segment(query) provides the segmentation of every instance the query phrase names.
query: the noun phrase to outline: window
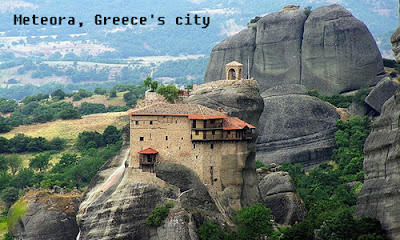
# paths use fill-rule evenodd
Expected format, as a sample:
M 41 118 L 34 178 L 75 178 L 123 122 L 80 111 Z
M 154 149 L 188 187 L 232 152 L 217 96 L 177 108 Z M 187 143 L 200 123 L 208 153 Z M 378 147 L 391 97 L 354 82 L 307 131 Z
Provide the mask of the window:
M 135 124 L 138 125 L 139 125 L 139 121 L 135 121 Z
M 215 130 L 212 130 L 212 135 L 215 135 Z
M 195 132 L 195 135 L 199 135 L 199 131 L 197 129 Z
M 197 148 L 196 147 L 195 143 L 194 145 L 193 143 L 193 149 Z
M 176 120 L 176 124 L 178 124 L 178 120 Z
M 152 138 L 151 133 L 149 137 L 151 139 Z
M 196 156 L 196 159 L 198 159 L 198 156 Z
M 212 144 L 210 145 L 211 149 L 214 149 L 214 144 Z
M 181 147 L 179 145 L 178 150 L 181 150 Z
M 150 125 L 153 125 L 153 121 L 150 121 Z
M 227 134 L 230 135 L 231 131 L 230 132 L 228 129 Z
M 213 124 L 215 123 L 215 120 L 210 120 L 210 123 Z
M 183 136 L 182 138 L 181 136 L 181 140 L 184 140 Z
M 140 141 L 144 141 L 144 137 L 140 137 Z
M 168 136 L 165 137 L 166 141 L 168 140 Z

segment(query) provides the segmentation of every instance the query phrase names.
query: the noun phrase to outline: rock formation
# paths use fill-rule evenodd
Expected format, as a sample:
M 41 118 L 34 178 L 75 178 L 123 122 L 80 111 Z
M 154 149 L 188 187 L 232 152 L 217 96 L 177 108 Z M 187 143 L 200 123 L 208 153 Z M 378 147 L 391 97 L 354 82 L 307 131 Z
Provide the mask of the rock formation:
M 249 58 L 251 76 L 258 81 L 261 93 L 271 87 L 286 84 L 301 84 L 310 89 L 316 89 L 321 93 L 325 95 L 345 92 L 376 84 L 380 80 L 377 76 L 383 74 L 383 66 L 381 56 L 374 39 L 365 25 L 341 6 L 335 4 L 318 8 L 307 17 L 302 10 L 283 11 L 266 15 L 257 22 L 256 27 L 251 27 L 242 31 L 236 35 L 230 37 L 219 44 L 212 50 L 208 67 L 205 77 L 205 83 L 226 78 L 222 67 L 233 60 L 244 64 L 244 70 L 248 69 L 247 63 Z
M 263 109 L 263 101 L 258 91 L 258 86 L 256 81 L 250 80 L 245 80 L 241 81 L 220 81 L 207 83 L 199 86 L 188 99 L 184 100 L 188 103 L 199 104 L 214 109 L 218 109 L 219 107 L 230 116 L 239 118 L 257 127 L 258 127 L 259 119 Z M 244 166 L 241 170 L 243 178 L 243 183 L 241 185 L 231 186 L 234 188 L 241 187 L 241 202 L 243 206 L 248 206 L 258 202 L 259 198 L 257 187 L 257 176 L 255 170 L 255 161 L 256 147 L 255 142 L 248 144 L 249 155 Z M 227 192 L 228 195 L 233 194 L 228 192 Z
M 395 58 L 398 63 L 400 63 L 400 26 L 391 37 L 392 49 L 395 55 Z
M 259 184 L 259 188 L 261 197 L 266 207 L 270 208 L 274 217 L 276 222 L 280 224 L 288 225 L 292 225 L 303 220 L 307 216 L 307 211 L 303 202 L 295 191 L 295 187 L 291 178 L 289 174 L 284 172 L 274 172 L 265 175 Z
M 356 215 L 363 216 L 371 216 L 376 218 L 381 221 L 383 229 L 387 230 L 388 236 L 392 239 L 400 239 L 400 210 L 399 206 L 400 202 L 400 140 L 398 136 L 400 135 L 400 121 L 399 117 L 400 113 L 400 96 L 397 94 L 386 102 L 382 109 L 381 117 L 373 123 L 371 132 L 366 141 L 364 148 L 365 157 L 364 160 L 364 184 L 357 200 L 357 204 Z
M 298 85 L 283 85 L 269 89 L 260 95 L 264 98 L 264 110 L 260 118 L 259 129 L 259 135 L 257 141 L 257 155 L 256 159 L 262 161 L 266 164 L 273 163 L 279 164 L 285 162 L 300 163 L 305 167 L 312 167 L 324 161 L 328 161 L 335 145 L 334 138 L 334 133 L 336 130 L 336 122 L 339 118 L 336 108 L 332 105 L 317 98 L 309 96 L 305 94 L 306 90 L 304 86 Z
M 167 239 L 198 239 L 194 229 L 200 226 L 205 217 L 213 222 L 225 223 L 227 227 L 231 227 L 231 221 L 228 216 L 233 213 L 229 207 L 231 202 L 238 202 L 245 207 L 259 201 L 257 173 L 255 171 L 255 143 L 250 146 L 251 153 L 242 167 L 235 169 L 241 173 L 241 180 L 230 186 L 225 186 L 225 190 L 215 198 L 210 196 L 207 189 L 194 172 L 183 165 L 168 163 L 162 163 L 156 164 L 155 173 L 144 173 L 138 169 L 134 169 L 128 166 L 129 152 L 129 140 L 125 131 L 124 144 L 118 155 L 109 160 L 100 170 L 93 179 L 86 192 L 77 217 L 80 229 L 79 239 L 150 239 L 154 240 Z M 250 81 L 246 84 L 241 84 L 238 80 L 233 85 L 231 80 L 228 84 L 219 85 L 214 83 L 200 87 L 186 102 L 193 103 L 200 103 L 205 106 L 217 109 L 221 107 L 223 111 L 256 125 L 264 103 L 258 93 L 256 81 Z M 150 227 L 145 224 L 146 219 L 155 207 L 168 201 L 172 201 L 175 206 L 161 227 Z
M 400 88 L 400 86 L 398 82 L 389 78 L 390 77 L 385 77 L 387 78 L 382 79 L 365 99 L 365 103 L 366 103 L 379 113 L 381 113 L 381 109 L 385 102 L 395 94 Z
M 75 218 L 82 195 L 79 193 L 68 193 L 62 194 L 31 190 L 24 195 L 10 210 L 9 215 L 9 219 L 13 219 L 15 221 L 13 226 L 9 229 L 15 239 L 34 240 L 70 240 L 75 238 L 79 231 Z M 26 212 L 19 216 L 15 219 L 16 212 L 21 211 L 21 209 L 15 211 L 15 208 L 25 208 Z

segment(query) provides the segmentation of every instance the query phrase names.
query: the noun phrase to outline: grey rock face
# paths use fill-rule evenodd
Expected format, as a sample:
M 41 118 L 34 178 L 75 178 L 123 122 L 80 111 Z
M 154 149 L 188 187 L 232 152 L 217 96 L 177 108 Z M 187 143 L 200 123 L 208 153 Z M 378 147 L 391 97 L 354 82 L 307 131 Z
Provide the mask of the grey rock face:
M 400 131 L 400 100 L 398 95 L 389 99 L 383 106 L 381 117 L 373 123 L 371 132 L 366 141 L 364 148 L 364 184 L 357 200 L 356 216 L 371 216 L 380 220 L 390 239 L 396 240 L 400 239 L 400 210 L 399 206 L 400 202 L 400 141 L 399 137 Z
M 186 101 L 188 103 L 193 103 L 200 104 L 213 109 L 217 109 L 221 107 L 223 112 L 227 112 L 229 116 L 237 117 L 257 127 L 258 127 L 259 119 L 263 109 L 263 100 L 259 93 L 258 86 L 255 81 L 246 81 L 238 81 L 234 82 L 230 81 L 221 81 L 205 84 L 194 92 Z M 255 163 L 256 147 L 255 141 L 248 144 L 248 148 L 249 154 L 242 172 L 243 180 L 243 185 L 241 191 L 241 202 L 243 206 L 249 206 L 258 202 L 259 198 L 257 187 L 258 182 L 255 170 Z
M 75 219 L 79 204 L 81 195 L 65 194 L 51 194 L 35 192 L 30 192 L 22 198 L 22 201 L 26 202 L 26 212 L 22 217 L 22 219 L 9 229 L 15 239 L 38 240 L 68 240 L 75 239 L 78 234 L 79 229 Z M 12 207 L 8 215 L 12 215 L 14 211 Z
M 295 188 L 291 178 L 288 174 L 284 174 L 281 172 L 277 172 L 268 174 L 260 181 L 259 186 L 260 194 L 265 206 L 271 209 L 277 223 L 287 225 L 292 225 L 298 222 L 303 220 L 307 215 L 307 211 L 303 202 L 295 191 Z
M 257 127 L 258 125 L 259 118 L 263 110 L 263 100 L 259 93 L 259 89 L 256 81 L 245 80 L 243 81 L 219 81 L 214 83 L 204 84 L 200 86 L 193 93 L 189 98 L 185 99 L 185 102 L 195 104 L 200 104 L 215 110 L 221 107 L 223 112 L 227 112 L 230 117 L 237 117 Z
M 157 228 L 157 235 L 152 236 L 149 240 L 183 240 L 181 239 L 188 240 L 198 240 L 198 236 L 197 236 L 195 223 L 193 221 L 190 213 L 181 208 L 173 209 L 170 210 L 170 216 L 165 220 L 165 224 Z
M 397 62 L 400 63 L 400 26 L 391 37 L 392 49 L 395 54 L 395 57 Z
M 381 77 L 376 77 L 384 72 L 381 56 L 377 46 L 367 27 L 341 6 L 335 4 L 314 9 L 308 18 L 302 10 L 284 11 L 267 15 L 260 19 L 255 28 L 249 28 L 227 39 L 219 44 L 212 50 L 208 67 L 205 77 L 205 82 L 225 79 L 225 64 L 235 60 L 244 64 L 244 73 L 247 73 L 247 60 L 249 56 L 251 76 L 259 82 L 261 92 L 275 86 L 287 84 L 301 84 L 310 89 L 316 89 L 321 93 L 326 95 L 345 92 L 376 84 Z
M 150 181 L 153 179 L 142 173 L 125 167 L 125 163 L 129 158 L 129 141 L 125 141 L 123 146 L 118 154 L 107 162 L 99 171 L 93 179 L 86 192 L 82 203 L 79 208 L 77 219 L 80 230 L 80 239 L 150 239 L 152 229 L 145 224 L 146 219 L 151 213 L 156 206 L 163 205 L 168 194 L 157 181 Z
M 310 15 L 305 24 L 304 31 L 304 37 L 302 45 L 302 72 L 301 83 L 310 88 L 317 86 L 321 93 L 326 94 L 338 93 L 358 89 L 362 87 L 374 85 L 378 80 L 376 75 L 383 72 L 382 58 L 374 40 L 366 26 L 360 21 L 353 17 L 350 12 L 338 5 L 330 5 L 315 9 Z
M 301 9 L 293 11 L 286 11 L 269 14 L 258 21 L 257 25 L 256 46 L 251 73 L 251 76 L 259 82 L 260 90 L 263 91 L 267 89 L 278 85 L 296 83 L 300 83 L 301 59 L 301 47 L 303 35 L 303 28 L 306 16 Z
M 169 163 L 158 163 L 155 170 L 157 176 L 166 182 L 179 188 L 181 192 L 186 192 L 190 193 L 190 198 L 186 198 L 182 199 L 183 204 L 195 208 L 203 209 L 211 211 L 218 211 L 206 188 L 199 178 L 194 172 L 182 165 Z
M 248 58 L 250 61 L 250 67 L 254 66 L 253 65 L 254 52 L 256 47 L 255 43 L 256 39 L 256 29 L 250 28 L 242 31 L 237 34 L 230 37 L 226 39 L 213 48 L 205 75 L 205 82 L 225 79 L 225 64 L 233 61 L 237 61 L 243 64 L 243 70 L 244 68 L 243 76 L 247 76 L 248 62 Z
M 257 155 L 256 159 L 262 161 L 266 164 L 273 163 L 281 163 L 285 162 L 300 163 L 305 167 L 312 167 L 324 161 L 329 160 L 334 144 L 334 133 L 336 130 L 336 121 L 340 118 L 334 106 L 317 98 L 305 95 L 293 94 L 284 94 L 283 92 L 281 96 L 273 96 L 264 98 L 264 110 L 259 122 L 259 135 L 257 141 Z M 273 88 L 268 92 L 275 92 Z
M 385 102 L 390 98 L 400 89 L 400 85 L 389 78 L 387 77 L 383 79 L 382 79 L 366 98 L 364 101 L 376 111 L 380 113 L 381 113 L 381 109 Z

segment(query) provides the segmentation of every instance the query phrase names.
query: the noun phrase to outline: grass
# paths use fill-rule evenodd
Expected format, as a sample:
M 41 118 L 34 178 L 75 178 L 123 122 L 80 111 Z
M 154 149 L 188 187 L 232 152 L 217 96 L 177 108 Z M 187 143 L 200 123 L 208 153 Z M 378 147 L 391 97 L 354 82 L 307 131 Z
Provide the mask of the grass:
M 7 233 L 8 231 L 7 221 L 7 217 L 0 217 L 0 237 L 2 240 L 3 235 Z
M 40 136 L 50 140 L 56 137 L 59 137 L 67 140 L 67 146 L 65 150 L 52 155 L 50 162 L 53 165 L 58 162 L 63 154 L 68 153 L 77 153 L 75 149 L 72 147 L 75 143 L 79 134 L 84 131 L 94 131 L 103 132 L 107 126 L 112 125 L 120 129 L 129 123 L 129 118 L 126 112 L 117 112 L 115 113 L 106 113 L 83 116 L 82 119 L 66 120 L 59 120 L 41 124 L 21 126 L 14 128 L 10 133 L 0 134 L 0 136 L 10 139 L 18 133 L 22 133 L 28 136 L 34 137 L 38 137 Z M 24 153 L 22 154 L 17 154 L 23 159 L 23 167 L 29 167 L 29 160 L 39 153 Z
M 22 133 L 28 136 L 34 137 L 38 137 L 40 136 L 50 140 L 56 137 L 60 137 L 67 140 L 69 144 L 73 144 L 77 137 L 80 132 L 87 131 L 95 131 L 102 132 L 107 126 L 112 125 L 116 126 L 117 128 L 121 128 L 130 122 L 126 112 L 117 112 L 115 113 L 105 113 L 83 116 L 82 119 L 64 120 L 58 120 L 41 124 L 30 125 L 26 125 L 20 126 L 5 134 L 0 134 L 0 136 L 7 138 L 11 138 L 17 134 Z
M 126 92 L 118 92 L 116 98 L 108 98 L 107 96 L 101 95 L 94 95 L 90 97 L 82 99 L 83 100 L 77 101 L 72 101 L 72 96 L 71 98 L 67 98 L 64 100 L 62 101 L 68 102 L 72 102 L 75 108 L 76 107 L 80 107 L 80 105 L 84 102 L 100 104 L 104 104 L 107 107 L 111 105 L 112 106 L 126 106 L 126 102 L 124 101 L 123 96 Z

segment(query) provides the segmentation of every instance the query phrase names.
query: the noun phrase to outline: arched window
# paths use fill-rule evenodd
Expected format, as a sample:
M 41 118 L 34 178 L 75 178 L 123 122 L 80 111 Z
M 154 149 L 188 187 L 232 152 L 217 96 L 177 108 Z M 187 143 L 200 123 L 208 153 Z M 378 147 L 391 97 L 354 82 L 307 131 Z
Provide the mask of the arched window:
M 229 72 L 228 76 L 228 80 L 236 80 L 236 71 L 234 69 L 230 69 Z

